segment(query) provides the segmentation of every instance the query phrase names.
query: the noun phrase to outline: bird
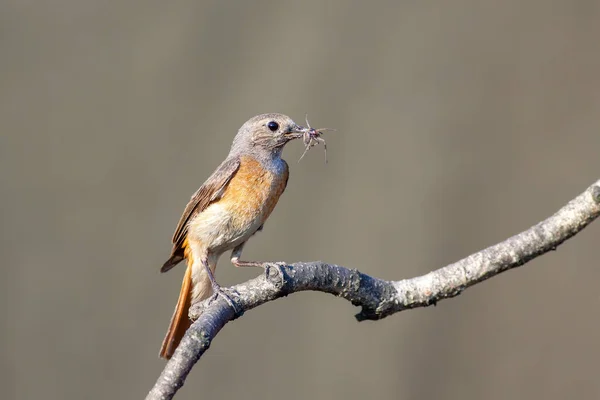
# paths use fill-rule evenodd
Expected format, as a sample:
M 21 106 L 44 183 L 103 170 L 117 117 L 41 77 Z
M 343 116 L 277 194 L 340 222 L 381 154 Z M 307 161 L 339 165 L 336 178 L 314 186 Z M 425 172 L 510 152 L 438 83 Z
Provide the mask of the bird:
M 289 174 L 288 164 L 281 158 L 284 145 L 297 138 L 308 138 L 317 131 L 296 124 L 290 117 L 276 112 L 254 116 L 244 123 L 233 140 L 228 156 L 193 195 L 185 208 L 173 235 L 171 255 L 161 268 L 161 272 L 167 272 L 185 259 L 187 265 L 176 306 L 159 353 L 160 357 L 170 359 L 191 323 L 188 314 L 190 306 L 210 297 L 222 295 L 232 304 L 215 279 L 214 274 L 220 256 L 231 250 L 231 263 L 237 267 L 266 266 L 265 262 L 245 261 L 241 259 L 242 251 L 249 238 L 262 229 L 287 185 Z

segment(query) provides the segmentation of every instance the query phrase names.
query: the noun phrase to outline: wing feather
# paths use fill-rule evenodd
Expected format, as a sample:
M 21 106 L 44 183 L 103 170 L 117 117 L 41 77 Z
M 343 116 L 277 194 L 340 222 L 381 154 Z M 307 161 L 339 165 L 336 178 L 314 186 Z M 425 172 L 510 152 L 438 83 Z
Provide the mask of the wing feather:
M 184 250 L 188 229 L 189 221 L 197 214 L 203 211 L 213 202 L 219 199 L 222 195 L 226 187 L 240 167 L 240 160 L 237 158 L 230 158 L 223 162 L 199 189 L 193 194 L 184 211 L 179 221 L 172 238 L 173 246 L 171 256 L 161 269 L 161 272 L 166 272 L 178 263 L 184 258 Z

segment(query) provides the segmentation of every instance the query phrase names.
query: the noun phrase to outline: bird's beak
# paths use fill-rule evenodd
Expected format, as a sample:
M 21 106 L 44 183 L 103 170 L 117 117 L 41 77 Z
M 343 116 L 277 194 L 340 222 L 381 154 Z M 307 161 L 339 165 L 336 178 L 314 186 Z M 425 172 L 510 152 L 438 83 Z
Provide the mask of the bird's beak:
M 296 125 L 287 131 L 285 134 L 286 139 L 290 140 L 297 139 L 303 137 L 306 133 L 310 131 L 310 128 L 303 127 L 299 125 Z

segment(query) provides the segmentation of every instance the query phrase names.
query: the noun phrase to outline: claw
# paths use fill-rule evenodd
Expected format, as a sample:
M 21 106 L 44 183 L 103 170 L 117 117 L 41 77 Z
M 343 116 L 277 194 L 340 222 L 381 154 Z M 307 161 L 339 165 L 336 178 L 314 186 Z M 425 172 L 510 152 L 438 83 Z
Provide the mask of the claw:
M 212 285 L 213 293 L 209 301 L 209 305 L 210 304 L 214 301 L 221 295 L 224 299 L 234 311 L 235 315 L 239 314 L 239 311 L 233 300 L 216 282 Z
M 285 276 L 282 267 L 286 263 L 269 263 L 265 265 L 265 273 L 267 280 L 270 280 L 274 278 L 272 277 L 271 276 L 271 268 L 272 268 L 276 269 L 276 273 L 280 278 L 280 282 L 281 287 L 285 286 Z

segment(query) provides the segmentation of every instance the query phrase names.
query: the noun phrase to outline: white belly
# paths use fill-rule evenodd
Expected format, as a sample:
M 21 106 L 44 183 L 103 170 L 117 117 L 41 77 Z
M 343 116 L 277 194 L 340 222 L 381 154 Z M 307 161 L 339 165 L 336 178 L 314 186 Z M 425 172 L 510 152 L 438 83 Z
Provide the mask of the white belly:
M 259 229 L 262 218 L 250 218 L 246 221 L 239 221 L 240 216 L 232 211 L 231 207 L 225 207 L 225 205 L 217 203 L 213 203 L 203 211 L 190 224 L 188 235 L 197 240 L 205 246 L 211 252 L 219 254 L 231 249 L 249 239 Z

